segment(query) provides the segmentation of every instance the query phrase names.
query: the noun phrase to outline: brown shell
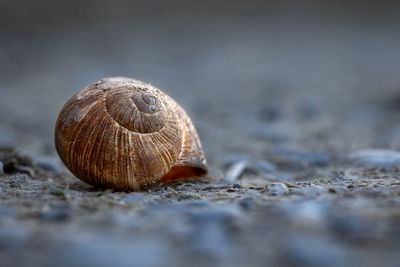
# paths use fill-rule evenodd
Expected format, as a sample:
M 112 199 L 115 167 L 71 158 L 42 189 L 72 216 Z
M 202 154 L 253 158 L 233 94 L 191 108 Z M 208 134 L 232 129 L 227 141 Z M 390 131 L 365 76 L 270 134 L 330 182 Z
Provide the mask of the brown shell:
M 56 148 L 62 160 L 72 173 L 82 180 L 96 187 L 120 189 L 121 190 L 138 189 L 155 182 L 160 182 L 177 180 L 205 175 L 207 171 L 207 165 L 197 133 L 190 119 L 182 108 L 171 98 L 156 88 L 146 83 L 128 78 L 117 77 L 102 79 L 83 89 L 69 100 L 62 109 L 57 120 L 55 130 L 55 142 Z

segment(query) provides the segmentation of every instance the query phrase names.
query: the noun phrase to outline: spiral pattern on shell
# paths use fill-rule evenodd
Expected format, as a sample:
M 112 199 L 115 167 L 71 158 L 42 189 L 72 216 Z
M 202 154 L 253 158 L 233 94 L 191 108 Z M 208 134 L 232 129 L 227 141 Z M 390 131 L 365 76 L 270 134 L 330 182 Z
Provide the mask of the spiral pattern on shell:
M 163 128 L 167 121 L 166 109 L 163 103 L 160 99 L 160 94 L 153 88 L 141 87 L 137 85 L 132 85 L 122 89 L 119 88 L 110 90 L 105 97 L 105 104 L 108 114 L 117 122 L 122 126 L 133 132 L 142 133 L 151 133 L 156 132 Z M 118 102 L 118 106 L 114 104 Z
M 183 109 L 170 97 L 151 85 L 143 82 L 127 78 L 116 77 L 103 79 L 83 89 L 68 101 L 61 111 L 57 120 L 55 134 L 55 140 L 56 148 L 62 160 L 75 176 L 97 187 L 123 189 L 138 189 L 158 181 L 169 181 L 205 175 L 208 171 L 205 159 L 197 133 L 191 121 Z

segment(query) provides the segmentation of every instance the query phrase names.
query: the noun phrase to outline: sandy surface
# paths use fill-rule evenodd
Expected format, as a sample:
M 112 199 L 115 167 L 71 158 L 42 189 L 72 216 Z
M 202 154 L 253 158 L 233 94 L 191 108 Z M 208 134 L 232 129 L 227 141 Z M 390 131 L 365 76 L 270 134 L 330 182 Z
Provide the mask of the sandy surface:
M 286 8 L 280 5 L 245 7 L 191 7 L 178 5 L 174 8 L 159 3 L 137 9 L 153 16 L 117 16 L 120 6 L 103 13 L 85 7 L 78 17 L 83 23 L 54 21 L 52 14 L 26 28 L 12 21 L 14 28 L 4 27 L 1 41 L 0 108 L 0 194 L 0 266 L 45 266 L 188 266 L 266 266 L 398 266 L 400 246 L 400 89 L 400 55 L 397 8 L 352 5 L 348 8 L 328 6 Z M 96 190 L 75 178 L 63 167 L 54 150 L 53 129 L 58 112 L 67 99 L 81 88 L 100 78 L 119 75 L 147 81 L 164 90 L 186 109 L 197 128 L 209 163 L 210 173 L 208 177 L 183 183 L 159 185 L 143 192 L 117 192 Z M 243 170 L 232 175 L 234 168 Z M 18 153 L 4 147 L 14 147 Z

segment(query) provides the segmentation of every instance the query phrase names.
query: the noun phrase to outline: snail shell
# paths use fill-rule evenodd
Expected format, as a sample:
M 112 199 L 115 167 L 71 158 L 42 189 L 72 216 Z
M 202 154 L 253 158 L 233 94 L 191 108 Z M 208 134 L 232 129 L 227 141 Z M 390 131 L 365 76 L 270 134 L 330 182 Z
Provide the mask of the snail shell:
M 124 190 L 136 190 L 155 182 L 173 181 L 193 177 L 202 176 L 207 173 L 207 166 L 204 154 L 196 131 L 190 119 L 185 112 L 173 99 L 150 84 L 128 78 L 115 77 L 100 80 L 84 88 L 69 100 L 62 109 L 57 120 L 55 130 L 55 141 L 56 149 L 64 163 L 75 176 L 96 187 L 109 188 Z

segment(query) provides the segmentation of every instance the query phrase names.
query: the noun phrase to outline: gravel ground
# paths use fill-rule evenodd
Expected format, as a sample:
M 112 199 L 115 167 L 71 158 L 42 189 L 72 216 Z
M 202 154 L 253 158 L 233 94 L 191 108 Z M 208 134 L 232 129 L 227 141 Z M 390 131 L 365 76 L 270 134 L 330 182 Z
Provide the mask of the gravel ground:
M 86 23 L 64 24 L 46 12 L 43 18 L 55 23 L 42 22 L 19 28 L 15 21 L 2 29 L 0 61 L 0 184 L 0 266 L 231 266 L 398 266 L 400 259 L 400 81 L 400 36 L 396 33 L 399 23 L 397 7 L 355 3 L 345 8 L 338 4 L 325 6 L 287 8 L 276 3 L 265 6 L 257 2 L 251 7 L 217 5 L 211 12 L 208 5 L 189 7 L 179 1 L 170 6 L 155 1 L 149 6 L 140 6 L 138 15 L 130 19 L 116 17 L 122 6 L 103 12 L 83 6 L 77 18 Z M 53 142 L 54 122 L 61 107 L 77 90 L 104 76 L 126 76 L 151 82 L 172 96 L 187 110 L 197 127 L 211 170 L 207 177 L 179 183 L 161 184 L 141 192 L 118 192 L 97 190 L 73 177 L 62 165 L 55 152 Z M 64 18 L 69 18 L 72 11 L 66 10 Z M 143 14 L 154 14 L 151 20 Z

